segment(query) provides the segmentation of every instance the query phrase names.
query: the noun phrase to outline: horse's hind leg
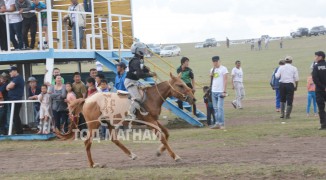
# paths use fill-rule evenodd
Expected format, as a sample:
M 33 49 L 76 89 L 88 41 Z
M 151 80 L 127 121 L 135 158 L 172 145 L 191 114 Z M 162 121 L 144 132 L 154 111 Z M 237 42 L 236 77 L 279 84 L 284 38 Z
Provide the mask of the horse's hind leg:
M 159 122 L 157 121 L 158 126 L 160 127 L 162 132 L 164 133 L 166 140 L 167 142 L 169 138 L 169 133 L 167 129 Z M 165 145 L 163 144 L 161 144 L 161 145 L 157 151 L 156 155 L 158 156 L 162 156 L 161 155 L 166 149 Z
M 90 151 L 92 143 L 92 133 L 93 135 L 92 131 L 98 129 L 98 128 L 100 125 L 100 123 L 98 122 L 93 122 L 88 124 L 88 133 L 87 137 L 88 136 L 85 142 L 84 142 L 85 144 L 87 155 L 90 167 L 93 168 L 98 166 L 96 165 L 95 165 L 92 159 L 91 151 Z M 82 137 L 82 134 L 81 135 Z
M 117 135 L 118 134 L 114 133 L 111 132 L 116 130 L 112 127 L 114 126 L 109 125 L 108 127 L 109 129 L 111 141 L 114 143 L 125 153 L 133 160 L 134 160 L 138 157 L 128 149 L 117 139 Z
M 174 160 L 178 162 L 179 160 L 180 162 L 181 158 L 173 152 L 173 151 L 169 145 L 165 136 L 165 134 L 162 129 L 161 132 L 156 128 L 152 126 L 147 126 L 150 128 L 154 130 L 155 134 L 160 138 L 161 142 L 167 150 L 169 154 Z M 155 120 L 150 120 L 152 121 L 146 121 L 150 123 L 151 123 L 155 126 L 159 127 L 158 122 Z

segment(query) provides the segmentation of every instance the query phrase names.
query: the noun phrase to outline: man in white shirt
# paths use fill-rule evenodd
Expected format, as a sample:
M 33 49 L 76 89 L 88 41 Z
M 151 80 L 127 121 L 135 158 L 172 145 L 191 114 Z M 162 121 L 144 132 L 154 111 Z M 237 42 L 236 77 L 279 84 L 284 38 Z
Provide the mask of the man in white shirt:
M 226 97 L 227 93 L 226 94 L 227 81 L 228 71 L 226 67 L 222 66 L 220 60 L 219 56 L 214 56 L 213 58 L 212 56 L 213 67 L 210 71 L 211 79 L 212 102 L 215 113 L 216 124 L 211 127 L 213 129 L 224 129 L 225 127 L 224 114 L 224 98 Z
M 290 56 L 287 56 L 285 60 L 285 65 L 280 67 L 276 73 L 275 76 L 276 78 L 280 78 L 279 83 L 280 81 L 280 88 L 279 86 L 280 91 L 281 113 L 281 118 L 289 119 L 292 109 L 293 99 L 294 95 L 294 91 L 296 91 L 298 86 L 299 77 L 297 68 L 292 65 L 292 61 L 294 59 Z M 285 103 L 287 103 L 286 114 L 285 116 Z
M 23 19 L 21 14 L 10 14 L 12 15 L 8 15 L 9 26 L 10 32 L 10 39 L 15 49 L 15 50 L 19 50 L 23 48 L 22 31 L 22 23 Z M 4 6 L 0 7 L 0 13 L 10 12 L 14 12 L 16 11 L 16 7 L 15 0 L 4 0 L 5 4 Z M 18 42 L 16 40 L 15 36 L 17 36 Z
M 243 72 L 241 67 L 241 63 L 238 59 L 235 63 L 236 67 L 233 68 L 231 73 L 232 79 L 232 89 L 235 90 L 236 98 L 233 102 L 232 100 L 232 104 L 235 109 L 242 109 L 242 102 L 241 102 L 245 95 L 245 92 L 243 82 Z

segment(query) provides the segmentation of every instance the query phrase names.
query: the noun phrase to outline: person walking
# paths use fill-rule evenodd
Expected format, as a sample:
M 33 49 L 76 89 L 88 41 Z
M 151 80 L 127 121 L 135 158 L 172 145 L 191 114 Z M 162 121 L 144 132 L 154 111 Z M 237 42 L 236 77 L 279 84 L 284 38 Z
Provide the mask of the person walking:
M 281 116 L 280 118 L 290 119 L 291 111 L 292 113 L 293 104 L 294 92 L 297 90 L 299 78 L 298 71 L 296 67 L 292 65 L 293 58 L 291 56 L 287 56 L 285 59 L 285 65 L 280 67 L 276 73 L 275 76 L 276 78 L 280 78 L 279 83 L 280 81 L 280 95 L 281 101 L 280 99 L 281 105 Z M 287 103 L 286 110 L 286 115 L 285 112 L 285 103 Z
M 272 76 L 270 83 L 270 84 L 272 88 L 275 92 L 275 102 L 276 112 L 280 112 L 280 96 L 279 83 L 280 85 L 279 81 L 280 79 L 275 77 L 275 75 L 279 68 L 280 67 L 284 65 L 285 65 L 285 61 L 284 60 L 280 60 L 279 63 L 279 67 L 278 67 L 273 71 Z
M 315 52 L 315 58 L 317 62 L 317 63 L 313 68 L 313 72 L 312 74 L 313 80 L 316 86 L 316 95 L 317 103 L 319 111 L 320 125 L 321 125 L 320 130 L 326 130 L 326 118 L 325 111 L 326 91 L 326 70 L 325 53 L 322 51 L 317 51 L 319 52 Z
M 224 114 L 224 99 L 227 95 L 226 89 L 227 87 L 227 81 L 228 73 L 229 73 L 226 67 L 221 65 L 220 57 L 218 56 L 214 56 L 213 58 L 212 56 L 213 67 L 210 71 L 211 79 L 212 83 L 211 87 L 212 95 L 212 101 L 215 113 L 215 120 L 216 120 L 215 124 L 210 128 L 215 129 L 224 129 L 225 127 Z
M 311 75 L 307 77 L 307 88 L 308 92 L 307 99 L 307 106 L 306 110 L 307 116 L 310 116 L 310 110 L 311 102 L 313 102 L 313 107 L 315 116 L 317 116 L 317 107 L 316 98 L 315 85 L 312 78 L 312 73 Z
M 181 65 L 177 70 L 177 74 L 181 75 L 181 78 L 188 87 L 192 89 L 193 93 L 195 93 L 195 81 L 193 72 L 191 68 L 189 68 L 189 59 L 186 57 L 182 57 L 181 61 Z M 177 101 L 179 109 L 183 109 L 183 101 L 179 100 Z M 195 104 L 193 104 L 193 114 L 196 115 L 197 109 Z
M 232 101 L 232 104 L 235 109 L 243 109 L 242 105 L 242 101 L 245 95 L 245 92 L 243 82 L 243 72 L 241 67 L 241 63 L 238 59 L 235 63 L 236 67 L 233 68 L 231 73 L 232 79 L 232 89 L 235 90 L 236 98 L 236 99 Z

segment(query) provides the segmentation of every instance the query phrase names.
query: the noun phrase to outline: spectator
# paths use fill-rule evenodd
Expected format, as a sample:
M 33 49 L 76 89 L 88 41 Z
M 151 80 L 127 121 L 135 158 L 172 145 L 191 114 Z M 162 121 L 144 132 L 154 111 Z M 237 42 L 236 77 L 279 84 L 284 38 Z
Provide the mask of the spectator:
M 195 93 L 195 82 L 194 75 L 192 69 L 189 68 L 189 59 L 186 57 L 182 57 L 181 61 L 181 65 L 177 70 L 177 74 L 181 75 L 181 78 L 185 83 L 188 87 L 192 89 L 193 93 Z M 177 101 L 179 109 L 183 109 L 183 102 L 180 100 Z M 194 103 L 193 108 L 193 114 L 196 115 L 196 106 Z
M 7 124 L 7 111 L 9 104 L 0 104 L 0 134 L 4 134 L 3 135 L 7 134 L 6 130 Z M 1 95 L 0 101 L 6 101 L 7 99 L 7 93 L 6 87 L 8 84 L 8 76 L 5 72 L 1 74 L 0 75 L 0 97 Z
M 275 75 L 278 70 L 278 68 L 284 65 L 285 65 L 285 61 L 284 60 L 280 60 L 279 63 L 279 67 L 276 68 L 273 72 L 272 77 L 270 83 L 271 86 L 274 91 L 275 89 L 275 98 L 276 108 L 276 112 L 280 112 L 280 98 L 279 81 L 280 79 L 275 77 Z
M 259 51 L 263 48 L 261 46 L 262 44 L 261 45 L 262 40 L 260 39 L 258 39 L 258 49 Z
M 281 118 L 289 119 L 292 111 L 293 106 L 294 91 L 296 91 L 297 90 L 299 77 L 297 68 L 292 65 L 292 60 L 293 60 L 291 56 L 287 56 L 285 60 L 285 65 L 280 67 L 276 73 L 274 78 L 280 78 L 279 83 L 280 81 L 280 89 L 281 115 L 280 119 Z M 286 116 L 285 113 L 285 103 L 287 103 L 286 112 Z
M 97 74 L 95 79 L 96 83 L 96 87 L 98 92 L 101 92 L 100 83 L 101 85 L 101 80 L 104 80 L 105 78 L 103 74 Z
M 29 77 L 28 80 L 29 85 L 28 92 L 28 100 L 38 100 L 38 96 L 41 92 L 41 90 L 38 86 L 37 88 L 37 80 L 33 77 Z M 34 120 L 37 125 L 39 125 L 39 119 L 40 103 L 33 103 L 34 107 L 33 109 L 34 115 Z
M 230 39 L 229 41 L 228 37 L 226 37 L 226 45 L 228 49 L 230 45 Z
M 7 41 L 7 37 L 6 24 L 5 15 L 0 15 L 0 46 L 2 51 L 6 51 L 8 50 Z M 0 0 L 0 9 L 5 7 L 5 3 L 4 0 Z
M 22 33 L 22 22 L 23 20 L 21 14 L 12 14 L 8 15 L 10 34 L 10 39 L 15 49 L 16 50 L 20 50 L 23 48 Z M 16 10 L 15 4 L 15 0 L 4 0 L 5 4 L 5 5 L 0 8 L 0 13 L 11 12 L 15 12 Z M 17 36 L 18 41 L 17 43 L 16 37 Z
M 101 88 L 101 92 L 109 92 L 108 84 L 106 80 L 101 80 L 100 86 Z
M 96 61 L 96 69 L 98 73 L 102 73 L 103 71 L 103 64 L 98 61 Z
M 85 84 L 81 81 L 81 77 L 79 72 L 75 72 L 73 78 L 74 79 L 74 83 L 72 85 L 73 91 L 76 95 L 77 99 L 82 98 L 86 98 L 87 92 L 87 90 Z
M 47 84 L 48 86 L 53 85 L 55 85 L 55 77 L 57 76 L 61 76 L 62 84 L 64 84 L 64 79 L 61 75 L 60 70 L 59 68 L 54 68 L 53 71 L 53 77 L 51 83 L 52 84 Z
M 67 132 L 68 128 L 68 118 L 67 103 L 63 100 L 65 100 L 67 95 L 66 91 L 65 86 L 62 82 L 61 76 L 57 75 L 55 79 L 56 82 L 55 85 L 50 87 L 50 95 L 52 102 L 52 107 L 53 115 L 55 122 L 56 128 L 64 132 Z
M 79 44 L 80 44 L 79 48 L 82 49 L 82 45 L 84 36 L 84 30 L 86 19 L 86 15 L 84 14 L 70 13 L 64 17 L 64 22 L 67 22 L 68 18 L 69 19 L 72 25 L 72 34 L 74 45 L 74 49 L 77 49 L 76 29 L 76 25 L 77 25 L 77 29 L 79 32 Z M 71 0 L 72 4 L 69 6 L 68 11 L 74 11 L 81 12 L 85 12 L 84 8 L 80 3 L 79 5 L 78 0 Z M 78 22 L 76 22 L 77 20 L 77 15 L 78 17 Z
M 213 67 L 210 72 L 211 73 L 212 89 L 212 101 L 215 113 L 216 124 L 211 127 L 213 129 L 225 129 L 224 112 L 224 99 L 227 95 L 226 89 L 227 87 L 227 78 L 228 72 L 227 68 L 221 65 L 221 62 L 219 56 L 216 56 L 212 57 Z
M 115 82 L 114 87 L 118 90 L 127 91 L 127 90 L 124 84 L 125 79 L 127 74 L 125 70 L 126 69 L 126 65 L 122 62 L 120 62 L 117 66 L 117 74 L 115 78 Z
M 87 88 L 88 86 L 87 97 L 88 97 L 92 95 L 97 92 L 97 88 L 95 86 L 95 79 L 90 77 L 90 78 L 87 79 Z
M 97 74 L 98 74 L 97 70 L 95 68 L 91 68 L 90 71 L 90 72 L 89 76 L 95 79 Z
M 77 99 L 76 96 L 76 95 L 72 90 L 72 83 L 68 82 L 67 81 L 65 88 L 66 86 L 67 95 L 67 99 L 66 97 L 65 101 L 68 105 L 73 101 Z
M 231 73 L 232 77 L 232 89 L 235 90 L 236 98 L 233 102 L 232 100 L 232 104 L 235 109 L 242 109 L 242 102 L 241 102 L 245 95 L 245 92 L 243 82 L 243 72 L 241 67 L 241 63 L 240 61 L 236 61 L 235 63 L 236 67 L 233 68 Z
M 35 39 L 37 27 L 37 19 L 35 13 L 22 13 L 25 12 L 29 11 L 33 8 L 31 6 L 32 4 L 30 0 L 16 0 L 16 7 L 18 11 L 22 14 L 23 19 L 22 24 L 23 29 L 22 30 L 22 36 L 25 50 L 29 50 L 34 49 L 35 43 Z M 31 44 L 29 44 L 28 39 L 28 32 L 30 32 L 31 40 Z
M 312 75 L 310 75 L 309 77 L 308 75 L 307 82 L 307 88 L 308 92 L 307 99 L 307 105 L 306 112 L 308 117 L 310 113 L 311 100 L 313 102 L 314 114 L 316 117 L 317 115 L 317 107 L 316 98 L 315 85 L 312 78 Z
M 280 47 L 282 50 L 283 46 L 283 37 L 281 37 L 280 40 Z
M 320 130 L 326 130 L 326 118 L 325 111 L 326 91 L 326 70 L 325 53 L 322 51 L 317 51 L 319 52 L 315 52 L 315 58 L 317 63 L 318 61 L 317 65 L 314 66 L 313 71 L 313 80 L 316 86 L 316 95 L 317 103 L 319 111 L 320 125 L 321 125 Z
M 209 125 L 207 126 L 214 125 L 216 120 L 215 120 L 213 104 L 212 103 L 212 94 L 210 88 L 211 87 L 206 86 L 205 85 L 203 89 L 204 93 L 204 103 L 206 104 L 207 116 L 207 125 Z M 213 117 L 213 122 L 211 118 L 211 117 Z
M 47 45 L 48 40 L 47 27 L 47 13 L 45 12 L 41 12 L 42 29 L 42 31 L 43 31 L 45 35 L 45 39 L 44 44 L 40 41 L 42 41 L 44 40 L 39 40 L 40 42 L 40 47 L 42 44 L 43 46 L 43 49 L 47 49 L 48 47 L 48 43 Z M 46 9 L 47 8 L 45 3 L 41 2 L 38 0 L 33 0 L 33 2 L 31 6 L 32 11 L 33 10 L 37 10 L 35 11 L 39 12 Z
M 49 134 L 50 130 L 49 120 L 52 118 L 51 107 L 51 99 L 50 95 L 47 91 L 47 85 L 42 85 L 41 88 L 41 94 L 38 95 L 38 99 L 41 104 L 40 107 L 40 112 L 39 110 L 40 116 L 39 130 L 38 134 Z
M 255 43 L 253 38 L 250 43 L 251 43 L 251 50 L 252 52 L 255 48 L 253 47 L 255 46 L 254 43 Z
M 15 101 L 22 100 L 22 98 L 24 94 L 24 79 L 19 75 L 17 67 L 13 66 L 12 66 L 10 70 L 11 82 L 7 85 L 6 89 L 8 92 L 8 100 L 11 101 Z M 23 103 L 15 103 L 14 110 L 13 121 L 16 132 L 16 134 L 23 134 L 23 128 L 22 130 L 20 115 L 19 115 L 22 104 Z M 6 111 L 10 111 L 11 107 Z

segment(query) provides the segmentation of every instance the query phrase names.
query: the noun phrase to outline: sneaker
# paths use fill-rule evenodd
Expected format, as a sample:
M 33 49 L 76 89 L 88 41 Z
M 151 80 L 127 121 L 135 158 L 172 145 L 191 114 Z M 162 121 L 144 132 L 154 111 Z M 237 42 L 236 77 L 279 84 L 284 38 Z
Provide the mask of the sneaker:
M 280 112 L 280 111 L 279 107 L 277 110 L 276 108 L 276 112 Z
M 231 103 L 236 110 L 237 108 L 237 107 L 235 103 L 236 102 L 231 102 Z
M 212 126 L 210 126 L 210 129 L 220 129 L 220 125 L 216 124 Z

